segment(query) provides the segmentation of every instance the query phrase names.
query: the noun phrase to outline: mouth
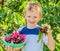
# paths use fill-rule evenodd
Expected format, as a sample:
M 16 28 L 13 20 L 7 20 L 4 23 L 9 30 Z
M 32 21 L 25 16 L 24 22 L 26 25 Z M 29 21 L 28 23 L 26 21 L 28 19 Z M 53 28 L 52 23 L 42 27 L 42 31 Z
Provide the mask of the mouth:
M 36 22 L 29 22 L 30 24 L 34 24 Z

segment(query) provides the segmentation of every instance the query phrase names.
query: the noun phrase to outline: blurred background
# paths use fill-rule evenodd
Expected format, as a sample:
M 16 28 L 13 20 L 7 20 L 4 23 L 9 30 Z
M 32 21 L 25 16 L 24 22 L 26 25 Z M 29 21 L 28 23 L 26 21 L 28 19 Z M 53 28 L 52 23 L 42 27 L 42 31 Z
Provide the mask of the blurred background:
M 55 50 L 53 51 L 60 51 L 60 0 L 0 0 L 0 37 L 4 35 L 11 34 L 13 30 L 17 30 L 18 28 L 23 26 L 26 25 L 26 21 L 25 21 L 24 17 L 23 13 L 24 15 L 25 8 L 29 1 L 34 2 L 39 2 L 42 8 L 43 18 L 44 19 L 40 20 L 38 24 L 41 26 L 41 24 L 42 24 L 46 23 L 51 25 L 52 29 L 52 35 L 55 41 Z M 48 46 L 44 45 L 44 51 L 51 51 L 46 47 Z M 1 48 L 2 46 L 3 45 L 0 45 L 0 51 L 4 51 L 5 50 L 1 50 L 5 48 Z M 0 44 L 1 44 L 1 37 L 0 39 Z

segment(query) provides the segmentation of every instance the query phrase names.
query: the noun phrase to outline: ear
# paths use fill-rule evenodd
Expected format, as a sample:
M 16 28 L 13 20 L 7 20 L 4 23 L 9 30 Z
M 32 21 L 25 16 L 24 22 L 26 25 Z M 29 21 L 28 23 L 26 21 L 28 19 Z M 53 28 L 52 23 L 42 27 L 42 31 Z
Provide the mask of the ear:
M 24 18 L 26 15 L 26 13 L 24 13 Z
M 42 20 L 42 14 L 38 15 L 40 16 L 40 20 Z
M 26 11 L 24 14 L 24 18 L 26 19 Z

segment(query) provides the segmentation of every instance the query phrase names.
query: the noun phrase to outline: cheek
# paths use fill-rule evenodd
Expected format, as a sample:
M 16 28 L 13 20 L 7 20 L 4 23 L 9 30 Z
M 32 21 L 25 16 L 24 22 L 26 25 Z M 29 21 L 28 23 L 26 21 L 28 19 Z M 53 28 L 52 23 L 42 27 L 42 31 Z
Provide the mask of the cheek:
M 27 22 L 28 19 L 26 13 L 25 15 L 25 19 Z
M 39 22 L 40 18 L 38 18 L 34 20 L 37 22 Z
M 29 22 L 29 18 L 25 17 L 26 21 Z

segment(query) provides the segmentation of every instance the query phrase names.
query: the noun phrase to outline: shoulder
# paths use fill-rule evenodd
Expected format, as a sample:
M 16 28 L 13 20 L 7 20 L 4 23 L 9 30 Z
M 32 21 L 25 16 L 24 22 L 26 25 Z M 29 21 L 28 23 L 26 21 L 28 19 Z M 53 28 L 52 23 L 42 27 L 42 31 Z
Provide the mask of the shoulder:
M 37 25 L 37 27 L 42 27 L 38 25 Z
M 37 25 L 37 27 L 39 30 L 41 26 Z
M 20 31 L 26 27 L 27 26 L 23 26 L 21 27 L 16 31 Z

